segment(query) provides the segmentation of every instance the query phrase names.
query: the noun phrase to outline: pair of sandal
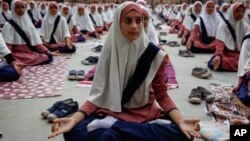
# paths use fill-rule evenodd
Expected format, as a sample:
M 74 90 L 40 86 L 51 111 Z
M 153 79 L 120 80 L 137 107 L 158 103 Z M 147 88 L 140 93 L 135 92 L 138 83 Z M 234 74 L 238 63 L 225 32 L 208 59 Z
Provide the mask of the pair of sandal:
M 167 43 L 168 46 L 173 47 L 180 47 L 180 44 L 176 41 L 171 41 Z
M 162 36 L 167 36 L 167 32 L 160 32 L 159 35 Z
M 69 71 L 68 80 L 72 80 L 70 81 L 75 80 L 80 81 L 84 80 L 85 75 L 85 71 L 83 70 L 75 71 L 77 70 L 71 70 Z

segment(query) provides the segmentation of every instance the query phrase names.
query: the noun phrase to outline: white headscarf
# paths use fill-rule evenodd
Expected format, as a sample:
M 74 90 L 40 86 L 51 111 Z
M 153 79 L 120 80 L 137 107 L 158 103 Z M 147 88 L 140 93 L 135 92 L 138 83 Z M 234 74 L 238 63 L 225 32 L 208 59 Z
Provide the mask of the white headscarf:
M 3 12 L 7 19 L 10 19 L 11 17 L 11 11 L 10 10 L 4 11 L 2 10 L 0 13 L 0 24 L 5 24 L 6 22 L 6 21 L 1 12 Z M 1 9 L 4 3 L 7 4 L 9 3 L 3 2 L 1 5 Z
M 105 9 L 101 6 L 98 6 L 97 12 L 99 8 L 100 9 L 101 7 L 102 11 L 100 14 L 98 11 L 98 13 L 100 16 L 102 20 L 102 21 L 107 23 L 107 19 L 106 14 L 105 14 L 103 9 Z
M 246 73 L 250 71 L 250 47 L 249 49 L 250 43 L 250 39 L 247 39 L 243 42 L 239 58 L 238 69 L 238 73 L 236 74 L 240 77 L 244 76 Z M 246 35 L 250 34 L 250 28 L 248 28 L 248 30 L 246 34 Z
M 67 5 L 62 5 L 61 12 L 61 16 L 65 18 L 66 22 L 70 16 L 70 14 L 69 12 L 66 16 L 63 12 L 63 9 L 66 8 L 68 8 L 70 12 L 70 7 Z M 69 23 L 67 23 L 69 27 L 69 30 L 72 30 L 75 25 L 76 27 L 76 23 L 74 18 L 72 16 L 71 19 Z
M 87 12 L 86 11 L 86 10 L 84 10 L 84 14 L 83 15 L 79 15 L 78 11 L 77 9 L 77 13 L 72 17 L 75 19 L 77 26 L 79 30 L 86 30 L 90 32 L 96 31 L 95 30 L 95 29 L 91 20 Z M 83 8 L 85 9 L 84 6 L 80 5 L 79 4 L 78 8 Z
M 228 8 L 229 4 L 227 3 L 223 3 L 220 8 L 220 11 L 227 20 L 229 16 L 229 11 L 228 9 L 225 13 L 223 10 L 223 9 L 226 5 Z
M 105 12 L 106 18 L 108 23 L 112 23 L 113 21 L 113 13 L 112 13 L 110 8 L 108 7 L 108 10 L 104 9 L 104 14 Z M 105 5 L 107 6 L 109 5 Z
M 41 31 L 40 35 L 44 37 L 44 39 L 48 42 L 50 41 L 52 30 L 53 32 L 54 23 L 56 19 L 59 14 L 59 12 L 56 15 L 52 16 L 49 9 L 50 7 L 50 6 L 54 5 L 57 6 L 58 10 L 60 9 L 59 8 L 56 2 L 51 2 L 44 18 L 42 22 Z M 64 43 L 66 37 L 70 37 L 70 33 L 66 20 L 61 16 L 59 21 L 58 26 L 54 34 L 53 33 L 54 40 L 55 38 L 56 43 L 60 44 Z
M 208 1 L 207 1 L 203 8 L 202 12 L 200 16 L 201 17 L 202 17 L 203 21 L 204 21 L 205 27 L 207 31 L 208 37 L 215 37 L 216 35 L 217 29 L 219 25 L 220 21 L 219 23 L 219 19 L 216 14 L 215 9 L 213 13 L 209 15 L 206 10 L 206 8 L 209 2 L 210 3 L 214 3 L 214 2 L 210 0 Z M 200 29 L 201 33 L 202 31 L 200 23 L 200 18 L 198 18 L 197 17 L 196 23 L 195 21 L 194 25 L 198 25 Z
M 202 8 L 202 3 L 200 1 L 196 1 L 191 8 L 191 12 L 192 11 L 188 16 L 186 14 L 186 16 L 183 23 L 184 27 L 191 32 L 193 28 L 193 26 L 195 22 L 191 17 L 190 15 L 192 14 L 197 18 L 199 18 L 200 13 L 196 13 L 195 10 L 195 6 L 199 4 L 200 4 Z
M 45 3 L 42 3 L 40 7 L 40 13 L 45 14 L 46 12 L 46 6 Z M 44 5 L 45 7 L 45 9 L 42 9 L 42 5 Z
M 148 24 L 148 25 L 145 29 L 146 34 L 149 39 L 149 41 L 156 45 L 160 44 L 159 43 L 159 41 L 157 33 L 155 29 L 155 27 L 154 27 L 152 22 L 150 22 L 150 19 L 149 19 Z M 149 18 L 149 11 L 147 8 L 141 5 L 140 6 L 141 10 L 142 8 L 142 13 L 146 12 L 145 13 L 146 16 L 147 14 L 148 18 Z
M 38 8 L 37 7 L 37 6 L 34 1 L 29 2 L 34 4 L 34 9 L 32 9 L 30 8 L 32 15 L 33 13 L 33 18 L 37 21 L 42 20 L 42 18 Z
M 42 44 L 42 42 L 38 33 L 36 29 L 32 23 L 29 17 L 26 12 L 21 16 L 17 15 L 14 9 L 17 2 L 24 2 L 20 0 L 13 0 L 11 6 L 11 12 L 12 18 L 26 34 L 30 41 L 31 45 L 35 46 L 36 45 Z M 26 44 L 26 43 L 20 36 L 12 26 L 8 22 L 4 25 L 2 33 L 6 43 L 11 44 Z
M 236 43 L 235 43 L 227 26 L 227 24 L 223 23 L 221 23 L 219 27 L 217 32 L 216 39 L 218 39 L 224 42 L 226 47 L 231 50 L 235 50 L 236 46 L 239 52 L 241 49 L 241 45 L 243 38 L 245 35 L 249 27 L 250 26 L 246 24 L 243 19 L 239 21 L 236 21 L 233 16 L 233 14 L 237 8 L 238 8 L 243 5 L 240 3 L 235 3 L 230 7 L 229 12 L 229 16 L 228 20 L 231 25 L 233 28 L 235 32 L 236 36 Z
M 140 37 L 132 42 L 127 39 L 123 35 L 121 31 L 120 24 L 121 12 L 126 8 L 132 8 L 131 4 L 139 6 L 132 2 L 125 2 L 117 8 L 114 17 L 114 21 L 112 25 L 105 41 L 97 67 L 96 73 L 94 78 L 94 82 L 90 94 L 89 101 L 99 107 L 103 108 L 108 109 L 114 112 L 121 112 L 122 110 L 121 102 L 122 94 L 130 78 L 133 74 L 138 60 L 143 53 L 146 49 L 149 43 L 148 39 L 144 32 L 141 32 Z M 134 94 L 130 101 L 124 105 L 127 108 L 138 108 L 144 106 L 148 104 L 149 96 L 150 85 L 162 62 L 165 55 L 165 52 L 159 51 L 152 63 L 149 73 L 144 81 L 140 87 Z
M 92 5 L 91 8 L 95 7 L 96 11 L 93 13 L 91 12 L 90 14 L 92 15 L 94 22 L 95 20 L 96 26 L 103 26 L 103 22 L 101 17 L 99 13 L 97 11 L 97 6 L 96 5 Z M 94 23 L 93 22 L 93 24 L 94 24 Z

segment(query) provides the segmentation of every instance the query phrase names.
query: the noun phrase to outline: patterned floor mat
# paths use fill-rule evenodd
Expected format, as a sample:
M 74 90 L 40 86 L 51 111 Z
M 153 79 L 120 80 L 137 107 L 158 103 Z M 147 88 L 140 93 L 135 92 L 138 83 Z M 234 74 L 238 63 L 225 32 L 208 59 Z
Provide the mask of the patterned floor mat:
M 23 71 L 22 70 L 23 75 L 22 76 L 18 81 L 5 83 L 0 83 L 0 100 L 26 99 L 37 98 L 53 97 L 57 96 L 61 96 L 64 84 L 64 75 L 66 71 L 69 60 L 68 57 L 63 56 L 65 57 L 54 57 L 54 61 L 50 64 L 46 65 L 42 65 L 29 67 L 25 67 Z

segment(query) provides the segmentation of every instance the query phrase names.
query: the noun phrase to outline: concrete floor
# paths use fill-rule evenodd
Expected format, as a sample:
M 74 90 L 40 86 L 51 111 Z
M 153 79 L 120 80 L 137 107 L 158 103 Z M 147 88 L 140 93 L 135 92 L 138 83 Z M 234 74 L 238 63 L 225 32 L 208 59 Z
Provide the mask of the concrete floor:
M 47 121 L 42 119 L 40 115 L 41 111 L 48 108 L 56 101 L 63 100 L 68 98 L 72 98 L 80 104 L 80 105 L 87 100 L 90 88 L 77 87 L 77 82 L 68 81 L 67 79 L 68 72 L 66 72 L 65 77 L 65 84 L 63 93 L 61 97 L 48 98 L 17 100 L 0 100 L 0 132 L 2 132 L 3 136 L 0 141 L 45 141 L 50 133 L 51 125 Z M 193 105 L 188 102 L 188 96 L 192 88 L 199 86 L 205 87 L 209 89 L 209 83 L 213 82 L 234 83 L 236 79 L 236 73 L 218 72 L 213 72 L 213 77 L 207 80 L 196 78 L 191 75 L 192 68 L 196 66 L 201 67 L 206 67 L 206 63 L 212 55 L 204 54 L 198 54 L 193 58 L 185 58 L 178 56 L 178 49 L 184 49 L 184 47 L 171 48 L 164 45 L 164 47 L 169 55 L 176 71 L 177 79 L 179 81 L 180 87 L 177 89 L 169 90 L 168 92 L 177 105 L 181 112 L 188 118 L 199 118 L 204 121 L 211 120 L 211 117 L 207 116 L 204 111 L 204 102 L 200 105 Z M 85 66 L 81 64 L 80 60 L 89 56 L 89 55 L 93 55 L 98 56 L 100 54 L 91 52 L 90 47 L 86 47 L 85 45 L 81 44 L 78 48 L 77 52 L 72 57 L 69 64 L 68 69 L 72 69 L 89 71 L 93 66 Z M 168 35 L 167 38 L 168 41 L 180 41 L 176 37 L 176 35 Z M 51 141 L 63 141 L 62 135 L 57 137 L 58 138 L 51 139 Z

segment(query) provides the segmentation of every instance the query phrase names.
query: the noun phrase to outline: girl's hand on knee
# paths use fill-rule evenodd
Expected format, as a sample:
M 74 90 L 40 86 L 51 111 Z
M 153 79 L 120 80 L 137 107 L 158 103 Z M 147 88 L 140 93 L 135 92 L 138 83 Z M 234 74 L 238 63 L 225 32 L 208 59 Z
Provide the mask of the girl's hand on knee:
M 186 48 L 189 49 L 191 48 L 192 44 L 191 40 L 190 42 L 189 40 L 186 45 Z
M 195 138 L 200 138 L 201 136 L 199 132 L 200 128 L 199 124 L 199 120 L 197 119 L 187 119 L 183 120 L 179 122 L 179 126 L 181 130 L 186 136 L 186 137 L 190 139 Z
M 213 61 L 214 70 L 218 70 L 221 60 L 220 56 L 217 55 L 217 57 L 216 55 Z
M 59 118 L 61 119 L 56 119 L 53 121 L 52 128 L 52 132 L 49 136 L 48 138 L 51 139 L 49 138 L 53 138 L 61 134 L 71 131 L 72 129 L 76 124 L 74 120 L 75 119 L 69 118 Z

